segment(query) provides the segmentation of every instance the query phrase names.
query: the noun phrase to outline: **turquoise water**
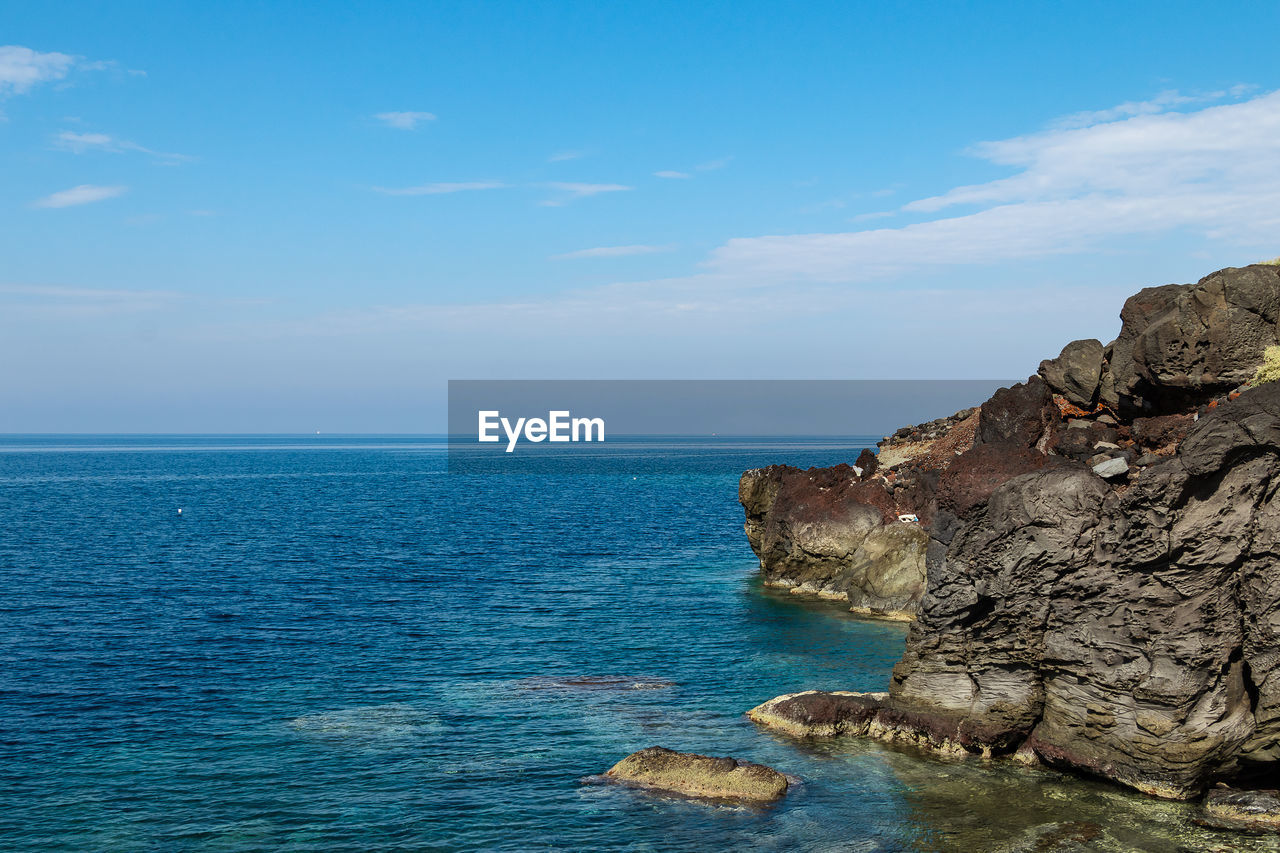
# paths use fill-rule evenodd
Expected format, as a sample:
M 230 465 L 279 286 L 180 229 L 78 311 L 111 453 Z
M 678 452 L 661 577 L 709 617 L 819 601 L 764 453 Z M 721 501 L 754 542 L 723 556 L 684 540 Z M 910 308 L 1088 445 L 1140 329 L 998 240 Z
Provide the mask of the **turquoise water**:
M 858 620 L 834 607 L 761 590 L 742 530 L 735 483 L 742 469 L 775 461 L 824 465 L 853 458 L 860 443 L 750 442 L 720 448 L 697 444 L 644 450 L 687 457 L 690 473 L 628 476 L 463 476 L 445 474 L 444 447 L 432 438 L 292 437 L 9 437 L 0 439 L 0 565 L 7 583 L 0 605 L 0 850 L 387 850 L 1050 849 L 1042 841 L 1088 835 L 1088 849 L 1211 849 L 1233 839 L 1194 828 L 1191 811 L 1051 774 L 977 762 L 946 762 L 863 742 L 800 743 L 755 729 L 742 712 L 773 695 L 803 689 L 882 689 L 904 643 L 904 626 Z M 654 745 L 765 762 L 804 780 L 779 807 L 755 810 L 686 802 L 593 784 L 588 780 L 631 751 Z

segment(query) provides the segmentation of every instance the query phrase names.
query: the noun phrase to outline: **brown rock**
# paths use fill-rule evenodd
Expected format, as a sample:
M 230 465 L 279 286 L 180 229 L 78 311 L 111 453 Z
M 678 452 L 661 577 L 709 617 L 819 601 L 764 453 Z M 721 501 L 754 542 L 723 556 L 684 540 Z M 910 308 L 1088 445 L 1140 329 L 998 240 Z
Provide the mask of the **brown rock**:
M 980 409 L 977 437 L 979 443 L 1019 445 L 1023 447 L 1034 447 L 1045 434 L 1047 426 L 1060 420 L 1057 408 L 1054 404 L 1050 388 L 1038 375 L 1023 383 L 998 390 Z
M 1010 444 L 979 444 L 960 456 L 940 477 L 937 493 L 938 506 L 961 518 L 965 517 L 975 508 L 985 504 L 996 488 L 1013 478 L 1055 464 L 1060 461 L 1022 445 Z
M 1179 443 L 1187 434 L 1194 425 L 1193 415 L 1187 414 L 1173 414 L 1146 418 L 1136 418 L 1132 425 L 1132 433 L 1135 440 L 1142 446 L 1149 449 L 1158 449 Z
M 629 755 L 607 771 L 605 777 L 609 780 L 643 788 L 698 798 L 739 801 L 756 804 L 773 802 L 786 794 L 788 787 L 788 777 L 767 766 L 737 760 L 677 752 L 658 746 L 654 746 Z

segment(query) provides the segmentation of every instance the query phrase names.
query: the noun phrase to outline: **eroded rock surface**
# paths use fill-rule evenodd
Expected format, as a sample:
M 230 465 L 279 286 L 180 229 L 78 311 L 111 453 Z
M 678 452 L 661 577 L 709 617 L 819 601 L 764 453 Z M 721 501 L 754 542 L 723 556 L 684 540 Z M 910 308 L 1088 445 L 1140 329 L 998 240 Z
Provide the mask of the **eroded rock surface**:
M 1121 313 L 1122 328 L 1109 361 L 1119 407 L 1125 414 L 1142 415 L 1156 409 L 1185 408 L 1203 403 L 1246 382 L 1261 361 L 1264 347 L 1277 344 L 1280 318 L 1280 265 L 1261 264 L 1242 268 L 1230 268 L 1211 274 L 1194 285 L 1168 285 L 1143 289 L 1126 302 Z
M 738 801 L 759 804 L 775 801 L 786 794 L 789 784 L 786 776 L 766 766 L 732 759 L 676 752 L 657 745 L 629 755 L 607 771 L 605 777 L 612 781 L 648 789 L 698 798 Z

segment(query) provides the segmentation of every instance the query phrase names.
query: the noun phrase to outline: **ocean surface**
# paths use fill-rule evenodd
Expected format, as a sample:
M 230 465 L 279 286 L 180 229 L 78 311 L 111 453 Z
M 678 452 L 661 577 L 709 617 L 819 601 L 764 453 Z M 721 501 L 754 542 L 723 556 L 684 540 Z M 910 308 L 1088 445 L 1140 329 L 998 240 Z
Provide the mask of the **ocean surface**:
M 803 466 L 849 461 L 871 440 L 666 441 L 621 449 L 636 462 L 612 460 L 605 475 L 448 475 L 444 441 L 430 437 L 228 436 L 6 436 L 0 444 L 0 851 L 737 850 L 1274 850 L 1273 841 L 1210 832 L 1193 825 L 1195 809 L 1005 762 L 952 761 L 860 741 L 801 742 L 756 729 L 742 714 L 767 698 L 804 689 L 882 690 L 904 645 L 905 626 L 858 620 L 834 605 L 764 590 L 743 532 L 735 485 L 742 469 L 780 461 Z M 654 745 L 765 762 L 803 780 L 779 806 L 759 810 L 683 801 L 594 783 L 593 777 L 633 750 Z M 653 472 L 648 454 L 662 454 L 666 474 Z

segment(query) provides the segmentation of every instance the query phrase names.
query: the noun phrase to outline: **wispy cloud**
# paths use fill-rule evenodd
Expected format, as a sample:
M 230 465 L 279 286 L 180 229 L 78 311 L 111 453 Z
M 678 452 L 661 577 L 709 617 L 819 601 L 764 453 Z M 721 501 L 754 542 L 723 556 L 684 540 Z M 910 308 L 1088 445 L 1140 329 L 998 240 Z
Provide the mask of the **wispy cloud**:
M 53 143 L 56 148 L 82 154 L 91 151 L 98 151 L 110 153 L 123 153 L 130 152 L 144 154 L 166 163 L 173 164 L 192 161 L 196 159 L 188 155 L 156 151 L 126 140 L 102 133 L 90 132 L 82 133 L 71 131 L 62 131 L 54 136 Z
M 132 313 L 162 309 L 178 304 L 186 299 L 184 295 L 174 291 L 105 289 L 12 283 L 0 283 L 0 303 L 5 306 L 6 316 L 21 312 L 60 316 L 96 316 L 110 314 Z
M 702 163 L 695 166 L 695 171 L 713 171 L 721 169 L 725 167 L 732 161 L 733 157 L 724 157 L 718 159 Z
M 1147 100 L 1126 102 L 1107 109 L 1078 112 L 1064 117 L 1053 123 L 1055 128 L 1062 129 L 1076 128 L 1130 118 L 1137 116 L 1163 113 L 1180 106 L 1217 102 L 1227 98 L 1241 98 L 1257 87 L 1241 83 L 1228 89 L 1206 93 L 1186 95 L 1176 90 L 1166 90 Z
M 436 120 L 437 116 L 429 112 L 413 111 L 400 111 L 396 112 L 387 112 L 376 114 L 374 118 L 391 128 L 406 130 L 415 130 L 419 124 Z
M 41 53 L 23 46 L 9 45 L 0 47 L 0 96 L 25 93 L 38 83 L 64 79 L 78 60 L 76 56 L 56 52 Z
M 544 206 L 562 206 L 576 200 L 593 196 L 604 193 L 630 191 L 634 187 L 617 184 L 579 183 L 565 182 L 551 182 L 541 185 L 546 188 L 564 194 L 558 198 L 546 200 L 540 203 Z
M 1080 127 L 1060 128 L 974 146 L 972 153 L 989 162 L 1017 170 L 1009 177 L 963 187 L 903 205 L 902 212 L 936 217 L 900 227 L 842 233 L 752 237 L 731 240 L 713 253 L 706 266 L 724 275 L 840 282 L 863 281 L 908 270 L 962 264 L 991 264 L 1015 259 L 1092 251 L 1109 241 L 1128 236 L 1168 234 L 1191 228 L 1209 238 L 1249 245 L 1273 242 L 1280 229 L 1280 140 L 1280 91 L 1239 103 L 1205 107 L 1197 111 L 1147 114 Z M 959 215 L 937 217 L 937 213 L 961 206 L 979 208 Z
M 61 208 L 81 205 L 113 198 L 121 195 L 127 191 L 127 186 L 99 186 L 86 184 L 77 186 L 63 191 L 56 192 L 33 203 L 34 208 Z
M 692 175 L 685 172 L 670 170 L 661 170 L 653 173 L 655 177 L 666 179 L 688 179 L 692 177 Z
M 580 159 L 586 156 L 586 152 L 574 150 L 566 150 L 552 154 L 547 158 L 547 162 L 553 163 L 570 161 Z
M 676 247 L 668 245 L 625 245 L 618 246 L 589 248 L 551 256 L 551 260 L 564 260 L 594 258 L 610 258 L 652 254 L 671 251 Z
M 374 191 L 385 195 L 404 196 L 437 195 L 473 191 L 499 189 L 506 188 L 508 184 L 498 181 L 478 181 L 476 182 L 443 182 L 400 188 L 372 187 Z

